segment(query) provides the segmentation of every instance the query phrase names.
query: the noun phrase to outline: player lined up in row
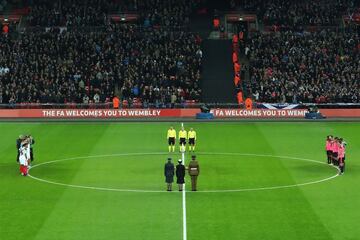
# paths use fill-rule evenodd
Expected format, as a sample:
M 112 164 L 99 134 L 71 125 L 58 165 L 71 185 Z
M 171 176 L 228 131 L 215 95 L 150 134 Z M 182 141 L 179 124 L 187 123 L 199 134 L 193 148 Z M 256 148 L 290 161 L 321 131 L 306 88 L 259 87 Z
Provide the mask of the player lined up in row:
M 185 127 L 181 127 L 181 129 L 178 134 L 179 144 L 179 151 L 181 152 L 185 152 L 187 140 L 188 140 L 189 144 L 189 151 L 190 151 L 194 152 L 195 150 L 196 139 L 197 139 L 196 131 L 192 128 L 187 132 L 184 128 Z M 176 130 L 171 126 L 167 132 L 168 147 L 168 151 L 171 152 L 175 152 L 175 145 L 177 137 Z
M 346 147 L 347 143 L 341 138 L 337 137 L 332 137 L 334 136 L 330 135 L 328 136 L 327 137 L 325 146 L 327 157 L 327 162 L 328 164 L 332 164 L 339 167 L 340 171 L 340 174 L 343 174 L 345 170 L 345 157 Z
M 20 135 L 18 139 L 16 141 L 17 155 L 17 159 L 16 159 L 20 166 L 20 173 L 23 177 L 28 175 L 28 170 L 30 166 L 32 161 L 34 160 L 33 147 L 32 147 L 35 142 L 34 138 L 30 135 L 24 136 L 25 135 Z

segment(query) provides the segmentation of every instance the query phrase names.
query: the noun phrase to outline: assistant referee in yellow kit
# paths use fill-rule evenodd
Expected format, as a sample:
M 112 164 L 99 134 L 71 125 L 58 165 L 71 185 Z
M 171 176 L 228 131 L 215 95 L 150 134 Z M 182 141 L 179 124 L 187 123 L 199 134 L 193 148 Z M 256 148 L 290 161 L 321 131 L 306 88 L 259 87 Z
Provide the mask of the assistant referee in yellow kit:
M 178 150 L 182 151 L 182 148 L 185 152 L 185 148 L 187 136 L 187 132 L 184 128 L 183 126 L 179 132 L 179 139 L 180 149 Z
M 176 134 L 176 130 L 171 126 L 167 132 L 167 136 L 169 147 L 168 145 L 169 152 L 174 152 L 175 150 L 175 146 Z
M 193 128 L 190 128 L 190 130 L 188 132 L 189 149 L 189 151 L 193 151 L 194 153 L 195 149 L 196 139 L 197 138 L 196 135 L 196 131 L 193 130 Z

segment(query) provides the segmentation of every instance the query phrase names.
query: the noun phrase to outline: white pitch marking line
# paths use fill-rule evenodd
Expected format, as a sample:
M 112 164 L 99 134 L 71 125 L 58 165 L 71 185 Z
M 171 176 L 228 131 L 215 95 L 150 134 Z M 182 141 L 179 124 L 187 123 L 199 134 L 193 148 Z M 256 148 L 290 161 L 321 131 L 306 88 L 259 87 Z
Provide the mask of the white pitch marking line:
M 183 240 L 187 240 L 187 228 L 186 211 L 186 191 L 185 182 L 183 185 L 182 201 L 183 215 Z M 182 161 L 184 166 L 186 166 L 185 163 L 185 149 L 183 149 L 182 154 Z M 184 125 L 185 124 L 181 123 L 181 126 L 184 127 Z
M 335 178 L 339 176 L 339 169 L 335 166 L 329 165 L 337 170 L 336 174 L 330 177 L 324 179 L 303 183 L 294 184 L 290 185 L 274 186 L 270 187 L 246 188 L 240 189 L 216 190 L 206 190 L 198 191 L 195 193 L 211 193 L 234 192 L 259 191 L 262 190 L 270 190 L 288 188 L 315 184 L 327 181 Z M 77 188 L 84 189 L 99 190 L 103 191 L 126 192 L 149 193 L 166 193 L 165 191 L 155 190 L 128 189 L 107 188 L 99 187 L 86 186 L 70 184 L 60 183 L 43 179 L 30 175 L 30 170 L 28 176 L 33 179 L 42 182 L 61 186 Z M 167 154 L 167 152 L 153 152 L 151 153 L 126 153 L 112 154 L 100 155 L 84 156 L 61 159 L 40 163 L 32 166 L 31 169 L 44 165 L 52 164 L 54 163 L 72 160 L 94 158 L 104 157 L 127 156 L 155 155 Z M 304 161 L 311 162 L 324 165 L 328 165 L 327 163 L 315 160 L 303 158 L 284 156 L 266 155 L 262 154 L 240 153 L 220 153 L 202 152 L 198 152 L 198 154 L 211 155 L 223 155 L 246 156 L 273 157 L 291 159 Z
M 183 216 L 183 240 L 187 240 L 187 228 L 186 211 L 186 193 L 185 184 L 184 182 L 183 187 L 182 200 Z M 183 164 L 185 167 L 185 154 L 186 153 L 182 152 L 182 158 Z

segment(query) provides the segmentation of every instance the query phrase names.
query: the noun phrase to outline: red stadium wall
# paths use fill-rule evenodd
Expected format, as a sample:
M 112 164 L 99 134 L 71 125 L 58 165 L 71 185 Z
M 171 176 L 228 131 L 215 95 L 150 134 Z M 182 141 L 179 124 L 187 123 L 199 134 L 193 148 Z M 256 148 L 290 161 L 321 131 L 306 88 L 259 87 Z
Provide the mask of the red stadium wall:
M 360 116 L 360 109 L 321 109 L 320 111 L 324 116 L 329 117 L 344 117 L 355 118 L 359 118 Z
M 201 111 L 198 109 L 0 109 L 0 118 L 33 118 L 56 119 L 106 119 L 129 118 L 151 118 L 182 117 L 193 117 Z M 256 109 L 252 110 L 238 109 L 213 109 L 212 112 L 216 118 L 278 118 L 304 118 L 306 110 L 302 109 Z M 360 109 L 320 109 L 321 113 L 328 118 L 343 117 L 347 117 L 356 118 L 360 117 Z

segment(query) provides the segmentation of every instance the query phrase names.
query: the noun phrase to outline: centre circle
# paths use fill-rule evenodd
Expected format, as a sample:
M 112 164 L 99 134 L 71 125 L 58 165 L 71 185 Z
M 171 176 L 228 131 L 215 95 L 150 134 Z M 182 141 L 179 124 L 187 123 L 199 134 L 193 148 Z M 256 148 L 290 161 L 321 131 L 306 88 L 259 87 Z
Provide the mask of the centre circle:
M 316 160 L 295 157 L 245 153 L 221 153 L 199 152 L 197 154 L 201 170 L 198 182 L 199 192 L 235 192 L 269 190 L 295 187 L 319 183 L 330 180 L 338 176 L 337 168 Z M 32 167 L 29 175 L 32 179 L 51 184 L 68 187 L 106 191 L 129 192 L 164 192 L 163 165 L 169 155 L 168 153 L 121 153 L 119 154 L 97 155 L 61 159 L 40 163 Z M 173 162 L 176 163 L 177 159 L 181 158 L 181 154 L 172 154 Z M 190 155 L 185 153 L 186 165 L 190 160 Z M 186 177 L 186 186 L 190 185 L 189 177 Z

